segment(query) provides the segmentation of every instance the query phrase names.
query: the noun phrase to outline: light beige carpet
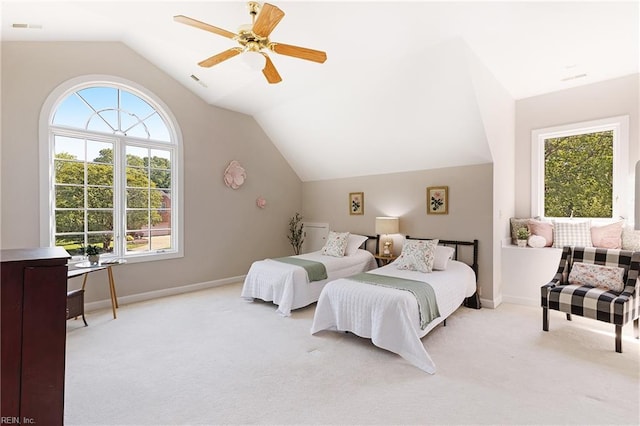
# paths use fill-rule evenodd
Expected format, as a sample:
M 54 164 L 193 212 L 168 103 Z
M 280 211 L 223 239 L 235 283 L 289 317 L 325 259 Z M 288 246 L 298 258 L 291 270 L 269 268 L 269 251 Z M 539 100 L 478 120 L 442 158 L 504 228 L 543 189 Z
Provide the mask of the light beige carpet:
M 632 338 L 632 324 L 624 327 L 623 354 L 614 353 L 613 326 L 579 317 L 568 323 L 559 312 L 550 312 L 550 333 L 541 331 L 541 308 L 504 304 L 494 310 L 461 308 L 448 319 L 446 327 L 439 326 L 422 340 L 438 368 L 436 375 L 428 375 L 394 354 L 373 346 L 370 341 L 350 334 L 325 331 L 313 336 L 309 333 L 315 305 L 294 312 L 288 319 L 278 315 L 273 304 L 240 299 L 241 283 L 120 307 L 117 320 L 112 319 L 110 309 L 88 313 L 89 327 L 82 327 L 82 321 L 68 320 L 65 419 L 66 425 L 284 424 L 638 424 L 640 420 L 640 353 L 638 340 Z

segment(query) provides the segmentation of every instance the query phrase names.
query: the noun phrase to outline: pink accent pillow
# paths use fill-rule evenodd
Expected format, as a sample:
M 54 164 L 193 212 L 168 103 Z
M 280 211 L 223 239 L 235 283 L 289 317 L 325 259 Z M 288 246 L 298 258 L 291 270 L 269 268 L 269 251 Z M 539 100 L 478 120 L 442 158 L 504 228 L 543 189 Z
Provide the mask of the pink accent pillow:
M 600 226 L 591 226 L 591 236 L 593 247 L 612 249 L 620 249 L 622 246 L 622 240 L 623 222 L 619 221 L 608 225 Z
M 553 243 L 553 227 L 552 223 L 540 221 L 534 219 L 530 219 L 528 223 L 529 230 L 531 234 L 543 237 L 545 240 L 545 247 L 551 247 Z

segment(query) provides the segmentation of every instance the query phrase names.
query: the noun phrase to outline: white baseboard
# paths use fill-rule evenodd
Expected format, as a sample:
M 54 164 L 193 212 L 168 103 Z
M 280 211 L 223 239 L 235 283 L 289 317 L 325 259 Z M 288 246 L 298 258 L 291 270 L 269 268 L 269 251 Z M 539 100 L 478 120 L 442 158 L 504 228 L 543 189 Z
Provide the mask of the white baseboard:
M 540 306 L 540 300 L 536 300 L 528 298 L 515 296 L 503 296 L 502 300 L 504 303 L 508 303 L 521 305 L 532 306 Z
M 487 299 L 480 298 L 481 306 L 483 308 L 485 308 L 494 309 L 498 307 L 502 301 L 501 297 L 499 297 L 495 300 Z
M 186 293 L 243 281 L 247 275 L 242 276 L 232 277 L 218 280 L 186 285 L 185 286 L 175 287 L 126 296 L 118 297 L 118 305 L 133 303 Z M 86 312 L 107 308 L 111 308 L 111 298 L 87 303 L 86 302 L 85 307 Z

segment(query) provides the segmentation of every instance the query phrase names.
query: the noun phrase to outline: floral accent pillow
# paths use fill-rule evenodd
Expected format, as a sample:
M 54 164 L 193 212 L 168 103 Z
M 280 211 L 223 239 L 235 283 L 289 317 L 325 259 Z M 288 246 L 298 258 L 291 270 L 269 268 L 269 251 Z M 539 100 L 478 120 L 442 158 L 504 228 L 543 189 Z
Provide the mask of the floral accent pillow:
M 620 267 L 615 267 L 584 263 L 580 262 L 575 262 L 572 267 L 568 278 L 569 284 L 583 286 L 591 286 L 601 288 L 605 290 L 617 292 L 622 292 L 624 288 L 624 277 L 625 269 Z
M 339 232 L 330 231 L 328 236 L 327 241 L 322 249 L 321 254 L 324 255 L 338 257 L 343 257 L 349 240 L 350 233 L 348 232 L 341 233 Z
M 439 241 L 440 240 L 409 240 L 404 243 L 401 254 L 398 259 L 394 262 L 398 269 L 403 269 L 423 272 L 428 273 L 432 272 L 435 258 L 435 249 Z

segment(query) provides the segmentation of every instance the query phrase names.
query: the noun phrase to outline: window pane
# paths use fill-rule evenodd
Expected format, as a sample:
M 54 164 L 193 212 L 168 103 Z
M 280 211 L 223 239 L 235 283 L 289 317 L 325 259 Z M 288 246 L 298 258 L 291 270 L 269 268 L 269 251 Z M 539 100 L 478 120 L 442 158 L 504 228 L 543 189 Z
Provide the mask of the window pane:
M 113 231 L 113 211 L 109 210 L 90 210 L 87 212 L 88 228 L 89 231 Z
M 148 157 L 149 153 L 149 149 L 135 146 L 127 146 L 126 150 L 127 160 L 127 165 L 132 166 L 136 166 L 141 167 L 146 166 L 144 159 Z
M 55 190 L 55 200 L 56 208 L 84 208 L 84 186 L 78 186 L 56 185 Z
M 162 150 L 152 149 L 150 154 L 151 154 L 151 168 L 167 169 L 171 169 L 171 152 L 166 150 Z
M 121 93 L 121 108 L 131 113 L 136 115 L 141 118 L 145 118 L 154 112 L 154 108 L 145 101 L 139 97 L 129 92 L 123 90 Z
M 139 231 L 135 232 L 127 232 L 127 252 L 144 252 L 150 250 L 150 240 L 148 231 Z
M 113 144 L 109 143 L 95 141 L 89 140 L 87 143 L 87 157 L 88 161 L 112 164 L 113 162 Z
M 88 198 L 87 205 L 88 208 L 114 208 L 114 192 L 113 188 L 105 187 L 87 187 L 87 194 Z
M 56 158 L 69 159 L 75 159 L 84 161 L 85 157 L 85 143 L 84 139 L 68 137 L 57 135 L 54 138 L 54 150 Z
M 92 108 L 98 111 L 108 108 L 113 108 L 118 106 L 118 89 L 110 87 L 98 86 L 83 89 L 77 92 Z
M 96 233 L 88 235 L 88 244 L 95 245 L 101 248 L 102 252 L 107 253 L 113 252 L 113 233 L 109 232 L 105 232 L 103 233 Z
M 114 168 L 112 165 L 100 164 L 87 164 L 87 183 L 90 185 L 95 185 L 112 186 L 114 181 Z
M 613 131 L 591 133 L 545 139 L 545 198 L 544 215 L 551 217 L 612 217 L 613 159 Z
M 137 187 L 148 188 L 150 183 L 148 172 L 146 169 L 130 167 L 127 167 L 126 172 L 127 176 L 127 186 L 132 187 Z
M 56 160 L 54 165 L 55 181 L 56 183 L 65 184 L 84 184 L 84 163 L 69 161 Z
M 145 231 L 149 229 L 149 214 L 148 210 L 128 210 L 127 213 L 127 231 L 134 231 L 145 230 Z
M 171 211 L 168 209 L 158 209 L 152 211 L 152 229 L 169 229 L 171 226 Z
M 56 210 L 55 213 L 56 233 L 73 233 L 84 232 L 84 210 Z
M 84 234 L 73 234 L 71 235 L 56 235 L 55 240 L 55 245 L 65 248 L 70 255 L 75 256 L 84 254 L 83 250 L 84 238 Z
M 153 208 L 160 208 L 162 207 L 164 202 L 165 196 L 163 191 L 156 190 L 152 190 L 151 192 L 150 207 Z
M 146 188 L 144 189 L 127 189 L 127 208 L 143 208 L 145 209 L 149 208 L 149 192 Z
M 151 237 L 150 246 L 151 250 L 164 250 L 171 249 L 171 233 L 169 229 L 164 231 L 153 231 Z
M 115 130 L 109 122 L 105 122 L 102 117 L 94 114 L 90 119 L 87 125 L 88 129 L 93 131 L 98 132 L 109 134 L 114 134 Z
M 121 125 L 123 130 L 127 136 L 136 137 L 145 139 L 149 139 L 150 134 L 149 133 L 145 123 L 142 121 L 143 117 L 136 116 L 128 113 L 122 112 L 121 115 Z
M 84 129 L 89 116 L 94 112 L 74 93 L 70 95 L 60 103 L 55 112 L 52 123 L 58 125 L 62 125 L 74 128 Z
M 150 132 L 150 139 L 160 141 L 164 141 L 169 142 L 171 139 L 169 130 L 166 124 L 161 117 L 157 113 L 147 119 L 145 123 Z
M 150 175 L 151 181 L 154 183 L 156 188 L 167 188 L 167 189 L 171 188 L 171 172 L 166 170 L 162 170 L 150 169 Z

